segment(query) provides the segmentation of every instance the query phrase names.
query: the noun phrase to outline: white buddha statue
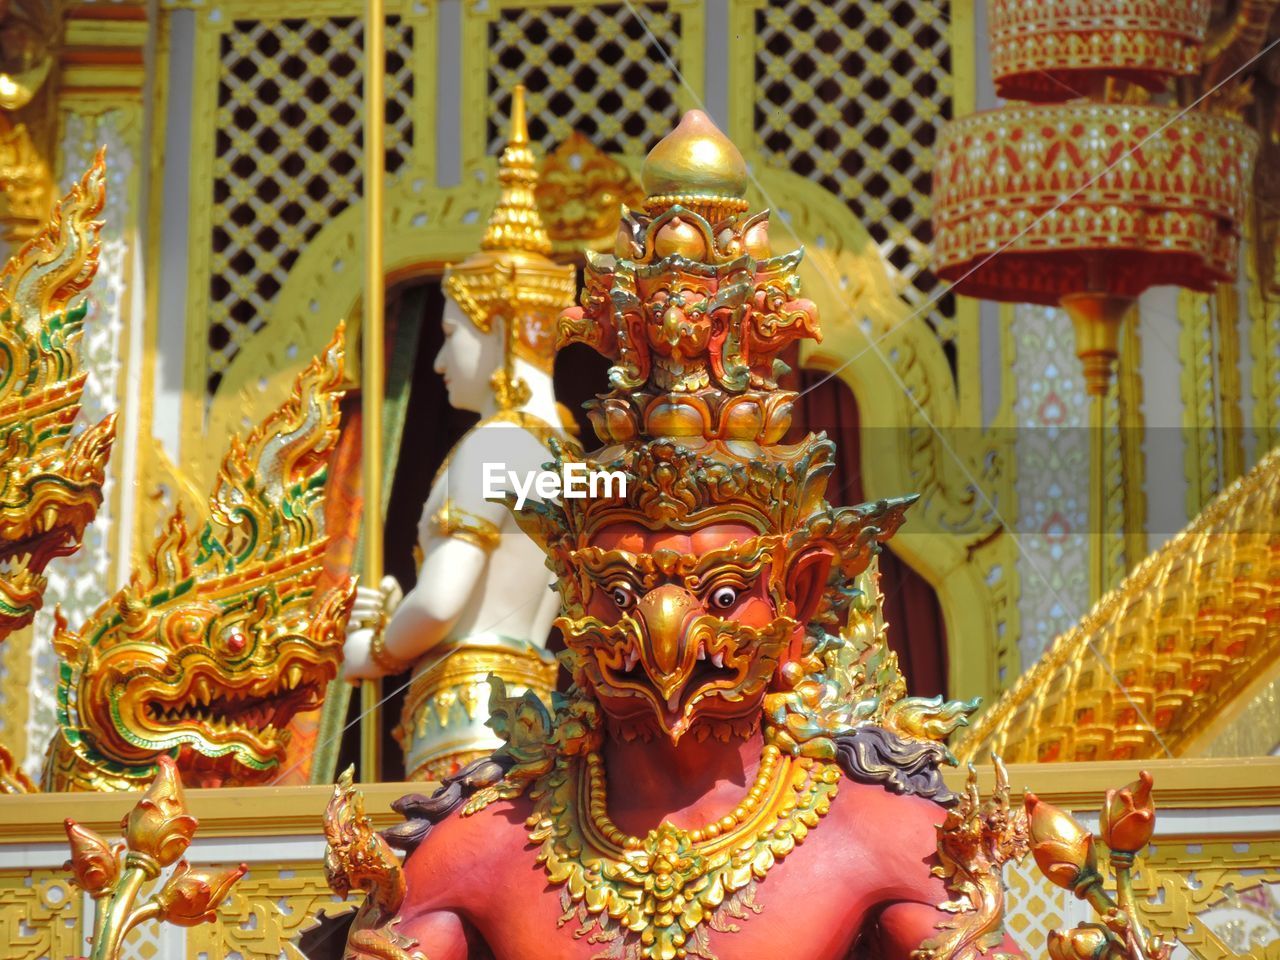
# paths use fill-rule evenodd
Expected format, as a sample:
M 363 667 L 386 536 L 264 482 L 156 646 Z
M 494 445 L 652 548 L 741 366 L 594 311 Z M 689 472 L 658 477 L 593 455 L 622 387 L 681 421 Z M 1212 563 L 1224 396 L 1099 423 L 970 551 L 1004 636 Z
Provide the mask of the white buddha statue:
M 544 647 L 559 604 L 542 551 L 518 529 L 501 500 L 485 498 L 496 490 L 515 491 L 512 482 L 495 482 L 498 471 L 531 475 L 550 459 L 548 439 L 573 443 L 563 429 L 552 386 L 555 324 L 560 311 L 574 301 L 575 269 L 549 260 L 550 243 L 532 197 L 537 175 L 525 125 L 523 88 L 517 86 L 513 99 L 510 140 L 500 159 L 501 197 L 489 220 L 481 251 L 445 273 L 444 343 L 434 369 L 444 377 L 451 406 L 480 413 L 482 420 L 454 447 L 435 478 L 417 530 L 421 561 L 416 585 L 401 599 L 395 579 L 385 578 L 380 589 L 360 587 L 345 646 L 345 676 L 352 681 L 413 670 L 397 737 L 404 747 L 407 779 L 437 780 L 501 744 L 486 726 L 490 671 L 503 677 L 510 690 L 532 689 L 547 700 L 555 684 L 556 662 Z M 403 441 L 413 443 L 413 423 L 409 423 Z

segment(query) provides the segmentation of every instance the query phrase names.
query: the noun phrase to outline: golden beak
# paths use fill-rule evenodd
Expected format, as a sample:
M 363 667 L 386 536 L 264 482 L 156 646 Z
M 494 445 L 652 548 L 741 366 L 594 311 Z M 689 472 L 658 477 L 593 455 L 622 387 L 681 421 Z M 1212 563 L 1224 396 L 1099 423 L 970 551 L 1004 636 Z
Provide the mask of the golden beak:
M 669 700 L 683 688 L 696 662 L 696 650 L 690 649 L 686 641 L 688 623 L 702 613 L 701 604 L 687 591 L 671 583 L 648 592 L 638 603 L 636 609 L 637 616 L 643 627 L 641 663 L 664 700 Z

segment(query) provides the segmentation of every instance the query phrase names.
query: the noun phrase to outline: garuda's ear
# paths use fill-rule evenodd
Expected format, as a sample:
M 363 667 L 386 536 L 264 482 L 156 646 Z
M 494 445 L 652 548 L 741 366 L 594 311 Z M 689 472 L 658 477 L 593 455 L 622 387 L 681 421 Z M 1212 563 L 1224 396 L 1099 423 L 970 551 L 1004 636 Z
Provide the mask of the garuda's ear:
M 794 619 L 801 624 L 807 623 L 816 614 L 827 586 L 832 566 L 836 558 L 835 551 L 825 543 L 802 548 L 789 562 L 786 575 L 786 595 L 795 607 Z

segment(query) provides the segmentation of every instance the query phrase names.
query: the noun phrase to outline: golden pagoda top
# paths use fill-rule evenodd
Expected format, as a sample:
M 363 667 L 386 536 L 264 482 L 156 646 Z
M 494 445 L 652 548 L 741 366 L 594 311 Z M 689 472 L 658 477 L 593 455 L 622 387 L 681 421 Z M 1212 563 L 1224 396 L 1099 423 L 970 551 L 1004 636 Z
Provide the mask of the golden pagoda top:
M 523 252 L 545 256 L 551 251 L 551 241 L 543 225 L 534 197 L 538 177 L 536 160 L 530 144 L 527 127 L 524 85 L 517 85 L 513 92 L 508 142 L 499 160 L 500 197 L 490 216 L 481 247 L 482 251 L 503 252 Z
M 645 209 L 653 215 L 678 203 L 693 209 L 714 204 L 721 214 L 746 211 L 747 203 L 744 197 L 748 184 L 748 172 L 744 158 L 736 146 L 701 109 L 686 112 L 677 127 L 657 144 L 648 155 L 642 168 L 641 181 L 647 196 Z M 704 213 L 711 220 L 717 219 Z
M 512 353 L 550 373 L 555 351 L 555 322 L 561 310 L 573 302 L 576 280 L 573 265 L 561 265 L 547 257 L 552 245 L 537 208 L 535 195 L 538 179 L 536 160 L 528 136 L 523 85 L 517 85 L 513 92 L 508 143 L 499 160 L 500 195 L 487 224 L 480 251 L 445 272 L 445 290 L 480 331 L 489 333 L 496 318 L 504 317 Z

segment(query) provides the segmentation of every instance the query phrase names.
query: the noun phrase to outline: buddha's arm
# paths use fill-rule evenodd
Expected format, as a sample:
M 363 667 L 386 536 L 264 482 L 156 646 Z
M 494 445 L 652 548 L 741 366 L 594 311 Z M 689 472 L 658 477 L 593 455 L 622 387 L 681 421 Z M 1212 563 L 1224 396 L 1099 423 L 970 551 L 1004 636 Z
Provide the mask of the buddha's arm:
M 511 520 L 503 502 L 485 499 L 482 481 L 485 454 L 498 438 L 483 438 L 476 432 L 466 438 L 454 451 L 452 467 L 436 481 L 418 524 L 418 542 L 423 558 L 416 584 L 393 611 L 379 641 L 384 655 L 380 656 L 374 650 L 375 633 L 361 622 L 364 604 L 371 603 L 376 611 L 382 609 L 376 589 L 360 588 L 344 652 L 344 674 L 352 680 L 379 676 L 406 668 L 447 638 L 474 599 L 477 588 L 488 572 L 490 554 L 501 547 L 501 533 Z

